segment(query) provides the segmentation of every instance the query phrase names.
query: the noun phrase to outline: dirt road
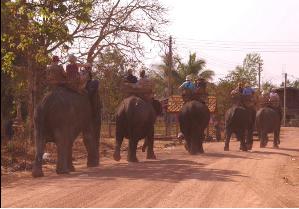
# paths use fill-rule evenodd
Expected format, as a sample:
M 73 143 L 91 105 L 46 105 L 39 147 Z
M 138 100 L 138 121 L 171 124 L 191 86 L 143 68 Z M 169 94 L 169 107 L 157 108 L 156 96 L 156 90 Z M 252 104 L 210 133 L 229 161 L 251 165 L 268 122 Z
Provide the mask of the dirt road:
M 268 148 L 260 149 L 256 141 L 252 152 L 238 152 L 239 143 L 231 141 L 231 151 L 227 152 L 223 151 L 224 142 L 204 144 L 205 154 L 193 156 L 188 155 L 182 145 L 156 150 L 157 160 L 145 161 L 145 155 L 139 151 L 138 156 L 141 163 L 127 163 L 125 159 L 125 153 L 121 153 L 123 158 L 120 162 L 115 162 L 109 158 L 101 158 L 101 167 L 88 169 L 81 163 L 76 166 L 77 171 L 69 175 L 56 175 L 53 171 L 45 173 L 46 177 L 35 179 L 27 177 L 12 183 L 5 183 L 1 187 L 1 207 L 8 207 L 299 207 L 299 128 L 286 128 L 282 132 L 280 149 L 272 149 L 272 141 L 268 144 Z

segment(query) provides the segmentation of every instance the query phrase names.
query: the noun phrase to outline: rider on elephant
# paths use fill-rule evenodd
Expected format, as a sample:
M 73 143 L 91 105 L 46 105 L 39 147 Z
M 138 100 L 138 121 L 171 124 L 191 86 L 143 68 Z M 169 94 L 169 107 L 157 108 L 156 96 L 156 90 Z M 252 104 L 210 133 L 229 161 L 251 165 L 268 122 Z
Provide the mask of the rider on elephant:
M 242 93 L 243 95 L 243 103 L 245 106 L 246 107 L 254 107 L 255 105 L 255 100 L 254 96 L 255 92 L 253 88 L 251 87 L 249 83 L 246 83 L 245 88 L 244 88 Z
M 142 89 L 142 91 L 139 96 L 147 101 L 151 101 L 152 100 L 154 96 L 153 95 L 153 83 L 149 80 L 145 74 L 145 70 L 141 70 L 140 73 L 140 78 L 138 82 L 137 83 L 138 87 Z
M 239 82 L 237 87 L 233 90 L 232 89 L 231 96 L 234 104 L 238 104 L 242 103 L 242 98 L 244 86 L 242 82 Z
M 207 99 L 208 94 L 206 89 L 207 87 L 207 83 L 205 79 L 201 77 L 200 77 L 196 79 L 195 85 L 195 89 L 194 93 L 195 99 L 196 99 L 204 103 Z
M 128 73 L 127 71 L 128 74 L 126 78 L 126 82 L 129 83 L 137 83 L 137 77 L 133 75 L 132 70 L 133 69 L 128 69 Z
M 265 107 L 269 106 L 269 92 L 265 90 L 264 91 L 263 90 L 259 99 L 260 107 Z
M 195 88 L 195 85 L 193 84 L 191 75 L 190 75 L 186 76 L 186 78 L 185 82 L 183 82 L 183 84 L 178 88 L 182 90 L 182 97 L 185 102 L 190 100 L 192 99 Z
M 46 75 L 47 82 L 50 87 L 50 88 L 54 88 L 59 86 L 63 86 L 65 84 L 66 80 L 66 75 L 64 71 L 63 66 L 59 65 L 59 61 L 60 61 L 58 56 L 53 56 L 52 58 L 52 62 L 47 68 L 47 77 Z
M 82 71 L 82 74 L 80 74 L 79 69 L 81 67 L 91 67 L 91 64 L 87 63 L 88 64 L 83 64 L 77 63 L 77 59 L 74 55 L 70 55 L 68 60 L 71 63 L 66 66 L 66 71 L 67 87 L 79 93 L 84 93 L 85 87 L 89 77 L 88 73 L 85 72 L 87 71 Z
M 275 89 L 271 89 L 270 91 L 269 98 L 269 107 L 270 107 L 278 112 L 280 117 L 280 121 L 282 118 L 282 108 L 281 108 L 279 95 L 278 95 L 276 91 L 275 93 Z

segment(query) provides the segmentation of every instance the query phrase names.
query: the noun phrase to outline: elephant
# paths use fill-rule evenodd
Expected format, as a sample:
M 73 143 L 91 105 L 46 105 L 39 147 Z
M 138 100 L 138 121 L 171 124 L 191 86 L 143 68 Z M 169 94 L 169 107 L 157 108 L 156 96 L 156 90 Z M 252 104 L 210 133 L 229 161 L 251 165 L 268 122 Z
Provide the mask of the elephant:
M 203 145 L 204 135 L 204 131 L 207 127 L 209 123 L 210 117 L 210 113 L 208 107 L 203 103 L 199 101 L 195 100 L 190 100 L 185 103 L 182 108 L 180 112 L 178 117 L 179 121 L 180 129 L 183 134 L 186 141 L 185 147 L 188 152 L 192 155 L 194 155 L 198 153 L 202 153 L 204 152 Z
M 117 110 L 116 115 L 116 129 L 115 150 L 113 156 L 115 161 L 119 161 L 121 158 L 120 153 L 120 149 L 124 138 L 129 139 L 129 143 L 127 159 L 128 162 L 139 162 L 136 155 L 137 145 L 139 140 L 145 138 L 145 141 L 142 150 L 145 151 L 147 147 L 147 159 L 156 159 L 156 157 L 153 149 L 154 143 L 154 124 L 157 116 L 162 113 L 162 107 L 159 101 L 155 100 L 146 100 L 134 95 L 131 95 L 123 100 L 120 104 Z
M 58 156 L 56 168 L 56 172 L 59 174 L 64 174 L 75 170 L 72 161 L 72 149 L 73 143 L 77 136 L 82 132 L 83 134 L 83 141 L 88 153 L 87 166 L 90 167 L 98 166 L 99 162 L 99 142 L 101 122 L 101 104 L 96 88 L 96 94 L 91 95 L 86 93 L 80 94 L 65 87 L 57 87 L 44 97 L 40 104 L 37 107 L 34 118 L 35 128 L 35 141 L 36 153 L 32 171 L 32 177 L 40 177 L 44 175 L 42 169 L 42 161 L 46 142 L 52 142 L 56 143 Z
M 253 134 L 255 127 L 256 113 L 256 109 L 253 107 L 246 107 L 246 109 L 248 112 L 249 122 L 248 120 L 248 125 L 246 133 L 246 140 L 247 148 L 248 150 L 252 150 L 253 142 Z
M 273 133 L 274 131 L 274 136 L 273 147 L 275 148 L 279 148 L 280 138 L 281 115 L 281 111 L 277 108 L 277 109 L 269 107 L 264 107 L 260 109 L 259 109 L 256 115 L 256 126 L 258 133 L 260 141 L 260 147 L 262 148 L 266 147 L 268 141 L 268 137 L 267 134 L 269 133 Z
M 250 108 L 247 108 L 243 106 L 239 105 L 234 105 L 226 111 L 225 118 L 225 128 L 226 132 L 225 145 L 224 150 L 227 151 L 229 150 L 229 146 L 230 140 L 232 133 L 236 134 L 237 138 L 240 142 L 240 150 L 245 151 L 251 150 L 252 149 L 253 137 L 253 132 L 255 116 L 255 110 Z M 247 136 L 246 138 L 246 134 L 247 132 Z

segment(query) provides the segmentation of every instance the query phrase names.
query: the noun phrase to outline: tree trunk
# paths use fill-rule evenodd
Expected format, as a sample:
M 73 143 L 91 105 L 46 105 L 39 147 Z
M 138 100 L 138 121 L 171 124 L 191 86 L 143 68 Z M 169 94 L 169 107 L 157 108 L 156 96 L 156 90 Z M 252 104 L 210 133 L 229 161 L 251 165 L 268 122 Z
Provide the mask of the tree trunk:
M 35 66 L 34 68 L 31 60 L 28 60 L 28 69 L 29 77 L 28 75 L 29 87 L 29 94 L 28 111 L 29 115 L 28 119 L 29 125 L 29 137 L 31 142 L 34 142 L 34 115 L 36 104 L 36 71 Z

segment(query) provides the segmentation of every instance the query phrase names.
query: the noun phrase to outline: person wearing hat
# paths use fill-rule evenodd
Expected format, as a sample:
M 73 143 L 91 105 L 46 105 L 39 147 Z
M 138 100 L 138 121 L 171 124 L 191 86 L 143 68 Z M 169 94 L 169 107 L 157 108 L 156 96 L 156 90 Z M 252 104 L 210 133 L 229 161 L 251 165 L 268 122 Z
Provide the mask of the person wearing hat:
M 187 75 L 186 78 L 185 82 L 183 82 L 183 84 L 178 88 L 181 89 L 186 89 L 193 90 L 195 89 L 195 85 L 193 84 L 191 75 Z
M 65 84 L 66 76 L 63 68 L 60 64 L 59 66 L 59 61 L 60 61 L 58 56 L 53 56 L 52 58 L 52 62 L 47 68 L 47 74 L 46 79 L 48 84 L 51 88 L 64 85 Z
M 71 54 L 68 59 L 69 63 L 66 67 L 66 78 L 68 83 L 68 87 L 69 87 L 73 90 L 80 92 L 82 91 L 85 86 L 86 81 L 82 81 L 85 83 L 83 85 L 81 81 L 82 80 L 81 77 L 79 70 L 80 67 L 84 67 L 86 68 L 91 67 L 91 65 L 90 63 L 84 64 L 77 63 L 77 57 L 72 54 Z M 84 75 L 84 80 L 86 80 L 86 79 Z
M 243 95 L 247 96 L 251 96 L 255 93 L 254 89 L 252 89 L 249 83 L 246 83 L 245 88 L 244 87 L 242 94 L 243 92 Z

